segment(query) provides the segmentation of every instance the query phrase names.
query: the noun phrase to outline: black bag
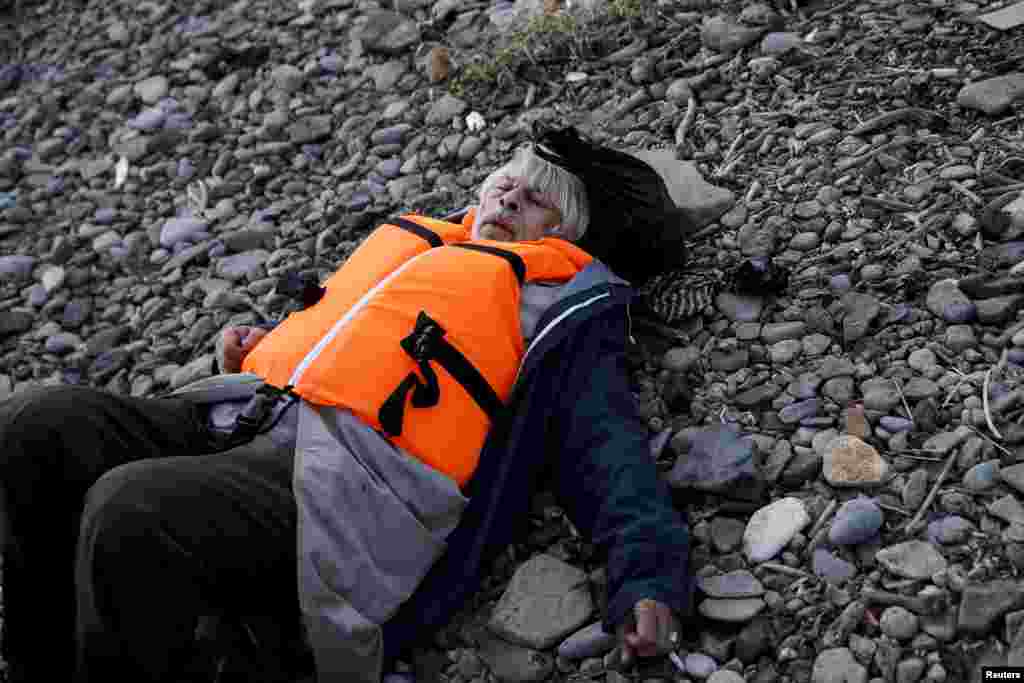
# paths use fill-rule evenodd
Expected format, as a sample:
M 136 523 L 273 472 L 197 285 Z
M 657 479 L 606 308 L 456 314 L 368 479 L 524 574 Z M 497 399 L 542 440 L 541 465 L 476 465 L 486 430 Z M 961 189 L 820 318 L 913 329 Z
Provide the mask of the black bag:
M 659 273 L 682 266 L 685 257 L 684 238 L 693 231 L 689 220 L 675 205 L 660 174 L 645 162 L 624 152 L 596 145 L 580 137 L 574 127 L 558 129 L 537 128 L 534 132 L 535 150 L 538 156 L 567 170 L 581 179 L 586 188 L 590 213 L 590 223 L 578 246 L 610 267 L 614 272 L 637 286 Z

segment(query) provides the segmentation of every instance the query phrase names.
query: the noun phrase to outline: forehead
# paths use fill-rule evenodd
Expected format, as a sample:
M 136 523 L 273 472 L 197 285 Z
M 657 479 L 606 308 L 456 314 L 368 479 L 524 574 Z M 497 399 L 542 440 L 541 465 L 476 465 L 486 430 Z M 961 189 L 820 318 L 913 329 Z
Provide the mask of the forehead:
M 542 163 L 526 161 L 519 161 L 519 163 L 513 163 L 509 165 L 501 176 L 527 188 L 534 192 L 545 193 L 557 192 L 559 178 L 556 173 Z

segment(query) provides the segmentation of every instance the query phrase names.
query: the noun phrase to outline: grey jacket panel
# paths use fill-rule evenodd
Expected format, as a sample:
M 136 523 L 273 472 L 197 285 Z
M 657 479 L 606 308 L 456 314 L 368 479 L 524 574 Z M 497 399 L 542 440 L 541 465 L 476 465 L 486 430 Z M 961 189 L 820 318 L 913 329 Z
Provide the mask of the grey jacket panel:
M 378 626 L 386 621 L 411 594 L 446 547 L 444 539 L 454 529 L 467 502 L 454 481 L 396 447 L 344 409 L 316 407 L 302 401 L 299 407 L 294 488 L 298 510 L 298 564 L 300 605 L 317 662 L 320 682 L 363 680 L 379 682 L 382 652 Z M 365 678 L 352 679 L 353 671 L 376 672 Z

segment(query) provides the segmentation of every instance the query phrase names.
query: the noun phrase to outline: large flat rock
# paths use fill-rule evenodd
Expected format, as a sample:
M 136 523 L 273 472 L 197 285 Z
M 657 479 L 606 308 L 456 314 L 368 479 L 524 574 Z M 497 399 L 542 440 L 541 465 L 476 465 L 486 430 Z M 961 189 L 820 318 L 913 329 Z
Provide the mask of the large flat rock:
M 651 165 L 663 178 L 673 202 L 681 209 L 683 214 L 698 228 L 716 220 L 732 207 L 736 201 L 735 194 L 730 190 L 716 186 L 706 181 L 693 162 L 676 159 L 674 151 L 667 149 L 655 149 L 651 150 L 632 150 L 632 154 Z
M 516 572 L 498 603 L 488 624 L 490 630 L 505 640 L 534 650 L 544 650 L 553 646 L 585 624 L 595 610 L 587 584 L 586 573 L 548 554 L 540 554 L 524 563 Z

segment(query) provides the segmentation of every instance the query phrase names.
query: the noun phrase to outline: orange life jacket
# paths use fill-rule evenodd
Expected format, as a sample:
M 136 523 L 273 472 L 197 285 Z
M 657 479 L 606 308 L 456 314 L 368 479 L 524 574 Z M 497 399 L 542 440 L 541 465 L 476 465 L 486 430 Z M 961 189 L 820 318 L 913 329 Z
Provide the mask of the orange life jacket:
M 472 475 L 489 428 L 510 395 L 525 350 L 520 325 L 520 285 L 530 281 L 567 281 L 592 260 L 588 254 L 565 240 L 550 238 L 527 242 L 469 241 L 472 212 L 460 225 L 409 214 L 377 228 L 326 282 L 324 296 L 313 306 L 288 316 L 247 355 L 242 370 L 257 374 L 274 387 L 287 387 L 312 404 L 344 407 L 414 456 L 464 485 Z

